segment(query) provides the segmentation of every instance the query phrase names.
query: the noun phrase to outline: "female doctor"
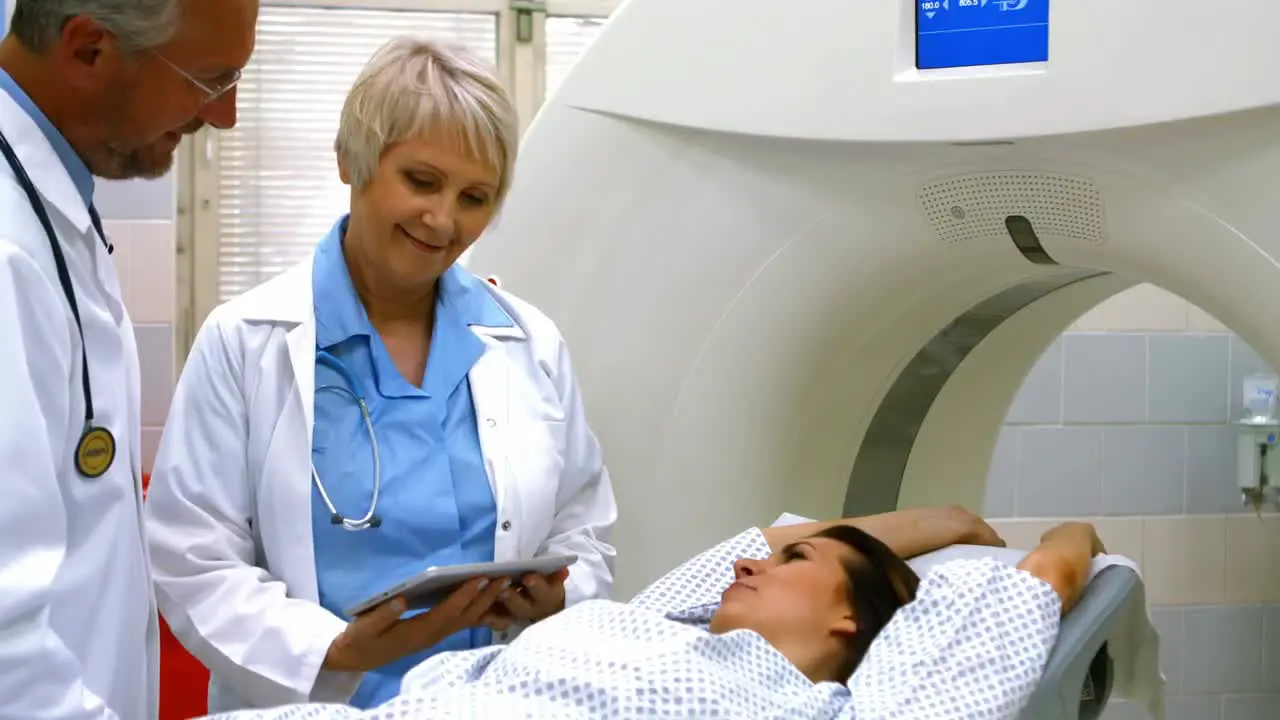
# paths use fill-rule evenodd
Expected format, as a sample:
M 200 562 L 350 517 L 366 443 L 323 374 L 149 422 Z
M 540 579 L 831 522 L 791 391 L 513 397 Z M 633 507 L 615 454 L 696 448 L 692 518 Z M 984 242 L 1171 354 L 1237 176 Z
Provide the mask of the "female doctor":
M 535 308 L 469 274 L 455 262 L 485 229 L 509 186 L 518 130 L 512 104 L 494 76 L 469 56 L 414 39 L 396 39 L 375 54 L 347 97 L 335 146 L 341 179 L 352 188 L 350 210 L 320 242 L 311 259 L 212 311 L 198 334 L 179 381 L 154 468 L 147 509 L 149 542 L 160 610 L 184 646 L 211 670 L 210 711 L 322 700 L 370 708 L 397 694 L 402 674 L 433 652 L 488 645 L 493 631 L 513 630 L 582 600 L 609 595 L 614 551 L 607 543 L 617 510 L 600 449 L 587 423 L 563 339 L 554 324 Z M 521 591 L 476 579 L 426 613 L 406 614 L 395 600 L 353 620 L 343 610 L 429 567 L 568 553 L 579 558 L 567 573 L 527 578 Z

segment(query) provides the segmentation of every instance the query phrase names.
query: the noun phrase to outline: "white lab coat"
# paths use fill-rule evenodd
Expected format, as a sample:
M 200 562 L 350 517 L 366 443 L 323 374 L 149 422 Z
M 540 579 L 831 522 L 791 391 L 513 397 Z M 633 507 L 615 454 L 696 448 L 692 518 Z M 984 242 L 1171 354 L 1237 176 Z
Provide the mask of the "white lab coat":
M 0 126 L 39 192 L 61 242 L 83 324 L 97 424 L 108 428 L 117 440 L 117 455 L 107 473 L 94 481 L 81 477 L 75 468 L 74 452 L 84 427 L 80 339 L 59 282 L 48 239 L 6 162 L 0 157 L 0 388 L 0 467 L 5 482 L 0 511 L 0 719 L 29 720 L 145 719 L 158 716 L 159 631 L 142 528 L 140 453 L 140 380 L 133 328 L 124 307 L 114 265 L 93 230 L 87 208 L 64 167 L 40 129 L 6 93 L 0 92 Z
M 147 507 L 150 544 L 161 612 L 182 644 L 211 670 L 210 711 L 304 702 L 347 702 L 361 677 L 320 669 L 328 648 L 346 624 L 317 604 L 317 583 L 313 550 L 311 464 L 316 340 L 310 259 L 212 312 L 199 332 L 178 384 L 152 476 Z M 485 284 L 516 323 L 516 328 L 473 328 L 486 349 L 469 373 L 481 448 L 498 509 L 495 556 L 499 562 L 567 551 L 579 555 L 565 590 L 569 604 L 610 594 L 614 550 L 607 544 L 616 513 L 614 497 L 599 445 L 588 427 L 564 341 L 553 323 L 533 307 Z

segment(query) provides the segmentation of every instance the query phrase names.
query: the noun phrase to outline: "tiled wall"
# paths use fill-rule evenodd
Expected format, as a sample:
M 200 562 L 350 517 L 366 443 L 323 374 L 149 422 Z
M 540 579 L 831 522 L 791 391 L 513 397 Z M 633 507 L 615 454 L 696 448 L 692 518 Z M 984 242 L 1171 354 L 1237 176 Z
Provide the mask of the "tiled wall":
M 175 381 L 174 321 L 176 314 L 176 285 L 175 184 L 172 174 L 154 181 L 111 182 L 99 180 L 94 200 L 115 247 L 114 257 L 128 309 L 135 325 L 142 380 L 142 462 L 144 470 L 150 472 Z
M 1242 508 L 1235 482 L 1234 431 L 1228 422 L 1241 416 L 1241 382 L 1246 374 L 1268 369 L 1253 350 L 1209 315 L 1177 297 L 1150 286 L 1142 286 L 1109 300 L 1084 316 L 1046 351 L 1012 404 L 993 459 L 986 503 L 987 516 L 1011 519 L 995 522 L 1012 545 L 1029 547 L 1060 517 L 1092 517 L 1109 549 L 1138 561 L 1143 569 L 1154 622 L 1162 639 L 1162 665 L 1168 681 L 1170 720 L 1274 720 L 1280 717 L 1280 516 L 1256 517 L 1251 509 Z M 1107 720 L 1137 720 L 1146 714 L 1121 702 L 1108 711 Z

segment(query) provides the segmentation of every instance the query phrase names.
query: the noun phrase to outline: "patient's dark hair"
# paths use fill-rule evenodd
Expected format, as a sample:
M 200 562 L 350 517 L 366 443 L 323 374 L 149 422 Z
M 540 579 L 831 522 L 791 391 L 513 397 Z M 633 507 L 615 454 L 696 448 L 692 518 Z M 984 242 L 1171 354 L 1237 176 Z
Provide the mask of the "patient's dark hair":
M 819 532 L 813 536 L 836 540 L 850 547 L 854 552 L 842 562 L 847 575 L 849 603 L 858 629 L 848 640 L 845 660 L 840 667 L 838 680 L 846 681 L 852 676 L 876 637 L 887 625 L 896 612 L 915 598 L 920 579 L 910 567 L 881 541 L 860 529 L 846 525 L 836 525 Z

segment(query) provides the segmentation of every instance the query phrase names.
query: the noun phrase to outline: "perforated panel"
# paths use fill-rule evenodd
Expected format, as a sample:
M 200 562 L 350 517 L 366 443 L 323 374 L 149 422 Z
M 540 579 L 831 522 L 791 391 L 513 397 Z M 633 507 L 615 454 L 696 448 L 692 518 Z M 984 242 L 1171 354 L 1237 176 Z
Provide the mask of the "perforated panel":
M 1009 215 L 1022 215 L 1030 220 L 1039 236 L 1053 236 L 1100 244 L 1107 241 L 1101 194 L 1090 180 L 1056 174 L 1010 171 L 965 175 L 930 183 L 921 189 L 918 196 L 928 219 L 941 239 L 949 245 L 974 239 L 1007 236 L 1005 220 Z

